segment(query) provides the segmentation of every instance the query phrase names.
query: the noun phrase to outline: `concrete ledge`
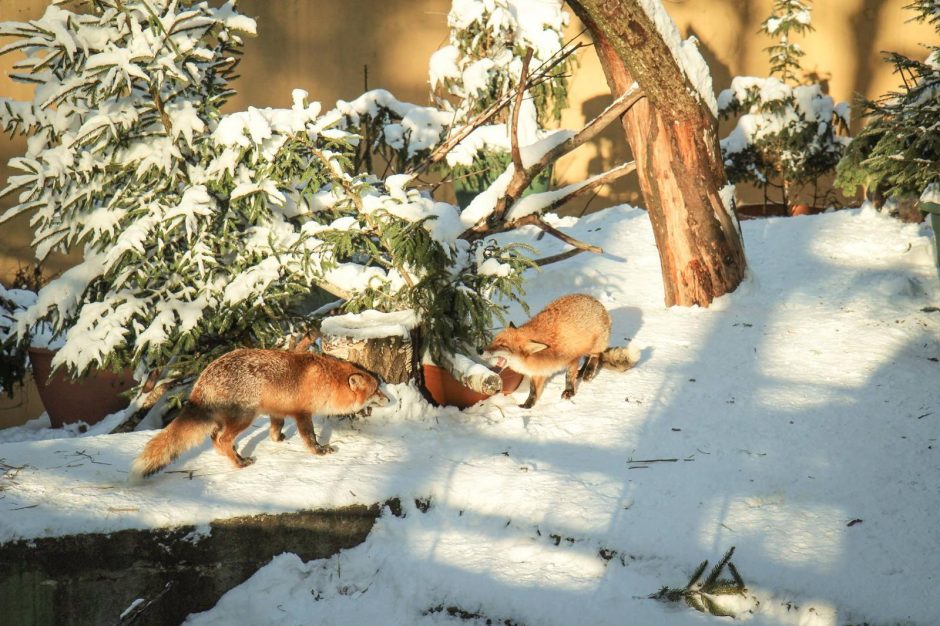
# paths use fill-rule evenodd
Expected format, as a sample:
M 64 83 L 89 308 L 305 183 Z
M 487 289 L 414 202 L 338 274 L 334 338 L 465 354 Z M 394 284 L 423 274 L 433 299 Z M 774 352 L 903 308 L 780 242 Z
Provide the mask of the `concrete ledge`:
M 65 625 L 110 624 L 180 624 L 188 614 L 210 609 L 225 592 L 244 581 L 274 556 L 293 551 L 305 560 L 324 558 L 364 542 L 381 512 L 380 504 L 352 506 L 340 509 L 248 516 L 215 521 L 205 530 L 190 525 L 166 529 L 125 530 L 107 534 L 85 534 L 17 541 L 0 545 L 0 603 L 4 624 Z M 126 611 L 138 598 L 143 600 L 132 611 Z

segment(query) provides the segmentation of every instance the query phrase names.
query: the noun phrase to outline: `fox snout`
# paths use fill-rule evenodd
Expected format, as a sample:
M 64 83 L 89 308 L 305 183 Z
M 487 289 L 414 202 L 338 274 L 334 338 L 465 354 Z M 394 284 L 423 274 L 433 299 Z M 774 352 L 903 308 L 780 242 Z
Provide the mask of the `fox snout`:
M 490 364 L 498 369 L 502 369 L 506 367 L 508 363 L 508 358 L 510 355 L 510 351 L 504 347 L 492 344 L 479 352 L 481 357 L 485 362 Z
M 377 389 L 369 398 L 366 403 L 367 406 L 384 407 L 392 403 L 392 399 L 380 389 Z

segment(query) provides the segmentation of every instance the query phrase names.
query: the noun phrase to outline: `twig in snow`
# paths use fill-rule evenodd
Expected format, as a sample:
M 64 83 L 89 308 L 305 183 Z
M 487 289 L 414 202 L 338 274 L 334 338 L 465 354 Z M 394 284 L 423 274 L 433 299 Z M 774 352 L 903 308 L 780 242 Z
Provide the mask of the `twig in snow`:
M 81 450 L 83 451 L 78 451 L 74 452 L 74 456 L 81 456 L 86 458 L 94 464 L 107 465 L 112 465 L 111 463 L 103 462 L 96 461 L 90 454 L 87 454 L 85 450 Z
M 0 459 L 0 470 L 1 474 L 4 479 L 12 482 L 17 477 L 18 473 L 29 466 L 25 464 L 21 466 L 14 466 L 6 463 L 4 459 Z M 4 489 L 0 484 L 0 492 Z
M 681 460 L 685 462 L 690 462 L 695 460 L 693 455 L 682 459 L 676 458 L 659 458 L 657 459 L 635 460 L 631 458 L 626 462 L 629 464 L 644 464 L 666 462 L 672 463 L 677 462 Z
M 196 470 L 170 470 L 163 473 L 168 474 L 184 474 L 188 475 L 188 480 L 193 480 Z

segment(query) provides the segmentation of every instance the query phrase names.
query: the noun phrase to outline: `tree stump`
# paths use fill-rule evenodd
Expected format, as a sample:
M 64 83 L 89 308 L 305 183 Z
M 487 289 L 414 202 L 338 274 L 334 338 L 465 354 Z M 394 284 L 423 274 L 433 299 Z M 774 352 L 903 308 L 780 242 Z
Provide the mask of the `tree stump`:
M 381 377 L 386 383 L 393 384 L 405 383 L 416 378 L 418 369 L 418 361 L 416 357 L 415 340 L 413 336 L 406 337 L 398 336 L 364 339 L 324 334 L 321 339 L 322 350 L 326 354 L 347 360 Z

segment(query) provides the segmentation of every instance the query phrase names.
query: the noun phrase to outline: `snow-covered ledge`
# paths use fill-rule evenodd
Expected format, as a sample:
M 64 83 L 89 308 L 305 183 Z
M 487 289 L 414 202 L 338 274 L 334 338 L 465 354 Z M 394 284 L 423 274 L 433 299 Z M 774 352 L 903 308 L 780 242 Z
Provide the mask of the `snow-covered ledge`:
M 0 544 L 0 597 L 5 598 L 3 613 L 4 624 L 180 624 L 188 614 L 212 608 L 224 593 L 243 582 L 280 553 L 295 553 L 305 560 L 325 558 L 364 542 L 381 511 L 381 506 L 350 505 L 341 509 L 254 515 L 217 520 L 205 526 L 178 526 L 170 528 L 131 529 L 110 533 L 93 533 L 29 539 Z

